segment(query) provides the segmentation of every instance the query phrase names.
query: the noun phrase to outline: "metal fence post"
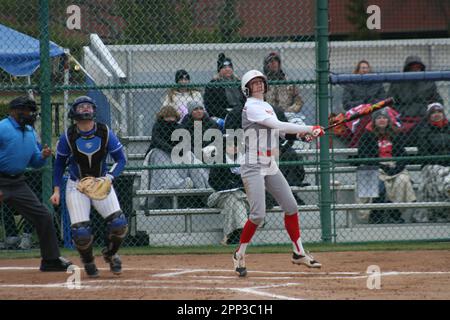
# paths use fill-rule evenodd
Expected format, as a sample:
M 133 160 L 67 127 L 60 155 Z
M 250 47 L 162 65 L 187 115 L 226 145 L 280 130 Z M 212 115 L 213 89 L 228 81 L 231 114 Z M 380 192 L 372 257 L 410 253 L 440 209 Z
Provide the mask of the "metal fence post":
M 323 127 L 327 126 L 328 120 L 328 106 L 329 102 L 328 83 L 329 68 L 328 51 L 328 0 L 318 0 L 316 3 L 316 49 L 317 101 L 319 112 L 319 122 Z M 320 210 L 322 234 L 322 242 L 331 242 L 331 202 L 330 177 L 329 135 L 328 133 L 320 139 L 320 183 L 321 187 L 320 194 Z
M 51 147 L 52 141 L 52 127 L 51 118 L 52 114 L 51 105 L 51 75 L 50 64 L 49 41 L 49 0 L 39 0 L 39 26 L 40 30 L 39 34 L 40 48 L 40 84 L 39 84 L 41 99 L 41 121 L 42 126 L 41 135 L 42 145 L 47 145 Z M 53 209 L 48 200 L 52 193 L 52 163 L 50 158 L 48 163 L 44 168 L 42 176 L 42 201 L 52 213 Z

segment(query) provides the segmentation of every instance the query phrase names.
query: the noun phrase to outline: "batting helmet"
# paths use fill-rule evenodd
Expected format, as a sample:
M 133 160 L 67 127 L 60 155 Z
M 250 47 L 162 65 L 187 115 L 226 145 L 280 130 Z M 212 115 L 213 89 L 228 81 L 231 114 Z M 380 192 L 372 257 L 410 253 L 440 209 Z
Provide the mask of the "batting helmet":
M 257 70 L 251 70 L 249 71 L 243 75 L 241 82 L 241 89 L 243 93 L 246 97 L 249 97 L 251 93 L 249 87 L 247 86 L 252 79 L 258 78 L 262 78 L 264 82 L 264 93 L 266 93 L 268 89 L 268 85 L 266 76 L 264 74 Z
M 95 118 L 96 112 L 96 105 L 94 101 L 94 100 L 87 96 L 81 96 L 74 100 L 74 101 L 71 106 L 68 116 L 70 119 L 77 120 L 92 120 Z M 93 106 L 93 112 L 88 112 L 78 113 L 77 111 L 77 107 L 83 104 L 89 104 Z

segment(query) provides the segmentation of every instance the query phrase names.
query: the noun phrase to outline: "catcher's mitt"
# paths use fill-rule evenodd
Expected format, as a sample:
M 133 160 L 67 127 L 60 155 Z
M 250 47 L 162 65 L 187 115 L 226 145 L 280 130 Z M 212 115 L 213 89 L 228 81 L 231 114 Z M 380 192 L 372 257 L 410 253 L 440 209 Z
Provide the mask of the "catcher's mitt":
M 96 200 L 101 200 L 106 198 L 110 192 L 112 183 L 110 179 L 103 177 L 96 178 L 94 177 L 85 177 L 78 182 L 77 187 L 78 190 L 86 195 L 90 198 Z

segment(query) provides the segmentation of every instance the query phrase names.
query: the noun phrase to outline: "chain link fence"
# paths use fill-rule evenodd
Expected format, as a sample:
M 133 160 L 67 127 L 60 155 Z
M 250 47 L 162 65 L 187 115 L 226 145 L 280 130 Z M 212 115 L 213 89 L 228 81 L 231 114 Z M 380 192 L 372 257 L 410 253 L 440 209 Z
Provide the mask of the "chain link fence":
M 250 213 L 233 149 L 216 150 L 213 139 L 201 139 L 210 130 L 239 129 L 244 98 L 240 89 L 240 78 L 249 69 L 258 69 L 268 76 L 270 89 L 266 96 L 281 120 L 310 125 L 319 123 L 317 48 L 316 30 L 329 27 L 331 34 L 336 30 L 336 12 L 330 10 L 330 22 L 317 19 L 317 3 L 313 1 L 172 0 L 168 1 L 49 1 L 50 64 L 45 66 L 34 53 L 47 29 L 39 23 L 46 14 L 44 1 L 4 1 L 0 2 L 3 44 L 18 58 L 0 71 L 1 103 L 6 112 L 8 102 L 18 94 L 29 93 L 41 102 L 46 73 L 50 74 L 52 113 L 42 107 L 42 119 L 35 124 L 39 134 L 55 148 L 57 139 L 71 123 L 67 116 L 72 101 L 80 95 L 90 95 L 97 103 L 97 120 L 109 125 L 123 145 L 128 160 L 125 171 L 113 183 L 130 226 L 125 245 L 145 246 L 228 245 L 238 243 L 240 233 Z M 290 185 L 299 206 L 303 242 L 320 242 L 324 240 L 324 216 L 330 216 L 333 240 L 341 242 L 448 238 L 448 197 L 420 198 L 424 192 L 419 185 L 424 171 L 420 158 L 406 164 L 415 199 L 408 195 L 406 201 L 391 201 L 378 181 L 385 174 L 359 158 L 376 158 L 380 155 L 358 145 L 362 136 L 345 127 L 345 132 L 334 131 L 330 136 L 330 159 L 320 157 L 320 143 L 281 141 L 280 166 Z M 420 55 L 428 70 L 447 70 L 448 39 L 437 40 L 367 41 L 329 41 L 329 69 L 321 72 L 352 73 L 358 60 L 366 59 L 375 72 L 402 71 L 403 60 L 410 55 Z M 358 91 L 358 83 L 355 90 L 344 85 L 331 85 L 327 114 L 339 116 L 357 105 L 376 101 L 376 95 L 366 88 Z M 252 242 L 258 244 L 289 243 L 280 206 L 266 193 L 267 216 Z M 190 165 L 175 164 L 170 155 L 177 144 L 171 138 L 171 133 L 181 127 L 191 134 L 190 146 L 201 145 Z M 55 218 L 63 245 L 70 246 L 70 220 L 63 205 L 55 210 Z M 10 210 L 3 204 L 3 234 L 6 239 L 29 231 L 24 223 L 15 234 Z M 325 176 L 320 160 L 331 165 L 330 191 L 332 203 L 324 201 L 320 180 Z M 93 209 L 92 216 L 96 245 L 102 245 L 105 222 Z M 412 140 L 403 154 L 385 153 L 394 156 L 426 156 L 411 137 L 403 135 L 401 141 Z M 47 204 L 48 177 L 28 179 Z M 361 179 L 375 177 L 363 184 L 384 193 L 384 197 L 359 197 Z M 448 81 L 438 81 L 437 90 L 448 116 Z M 409 203 L 409 209 L 398 208 L 383 213 L 387 201 Z M 208 162 L 218 152 L 226 155 L 218 165 Z M 430 100 L 422 102 L 418 96 L 413 102 L 422 105 L 422 114 Z M 383 83 L 384 97 L 389 96 L 390 83 Z M 361 120 L 360 128 L 370 123 L 370 116 Z M 449 158 L 444 158 L 444 167 L 448 168 Z M 413 208 L 415 200 L 422 208 Z M 330 9 L 337 3 L 329 1 Z M 194 137 L 201 140 L 194 145 Z

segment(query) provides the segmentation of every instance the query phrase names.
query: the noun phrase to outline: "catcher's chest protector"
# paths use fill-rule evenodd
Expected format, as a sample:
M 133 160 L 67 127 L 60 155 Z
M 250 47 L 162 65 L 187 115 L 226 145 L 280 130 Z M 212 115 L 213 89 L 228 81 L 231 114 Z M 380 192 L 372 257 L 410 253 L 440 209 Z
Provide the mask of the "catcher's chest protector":
M 80 170 L 80 178 L 89 176 L 98 177 L 102 175 L 103 164 L 103 160 L 106 156 L 109 133 L 109 128 L 105 125 L 100 123 L 96 123 L 96 130 L 91 136 L 82 136 L 77 129 L 76 125 L 70 126 L 67 131 L 67 140 L 71 149 L 74 158 Z

